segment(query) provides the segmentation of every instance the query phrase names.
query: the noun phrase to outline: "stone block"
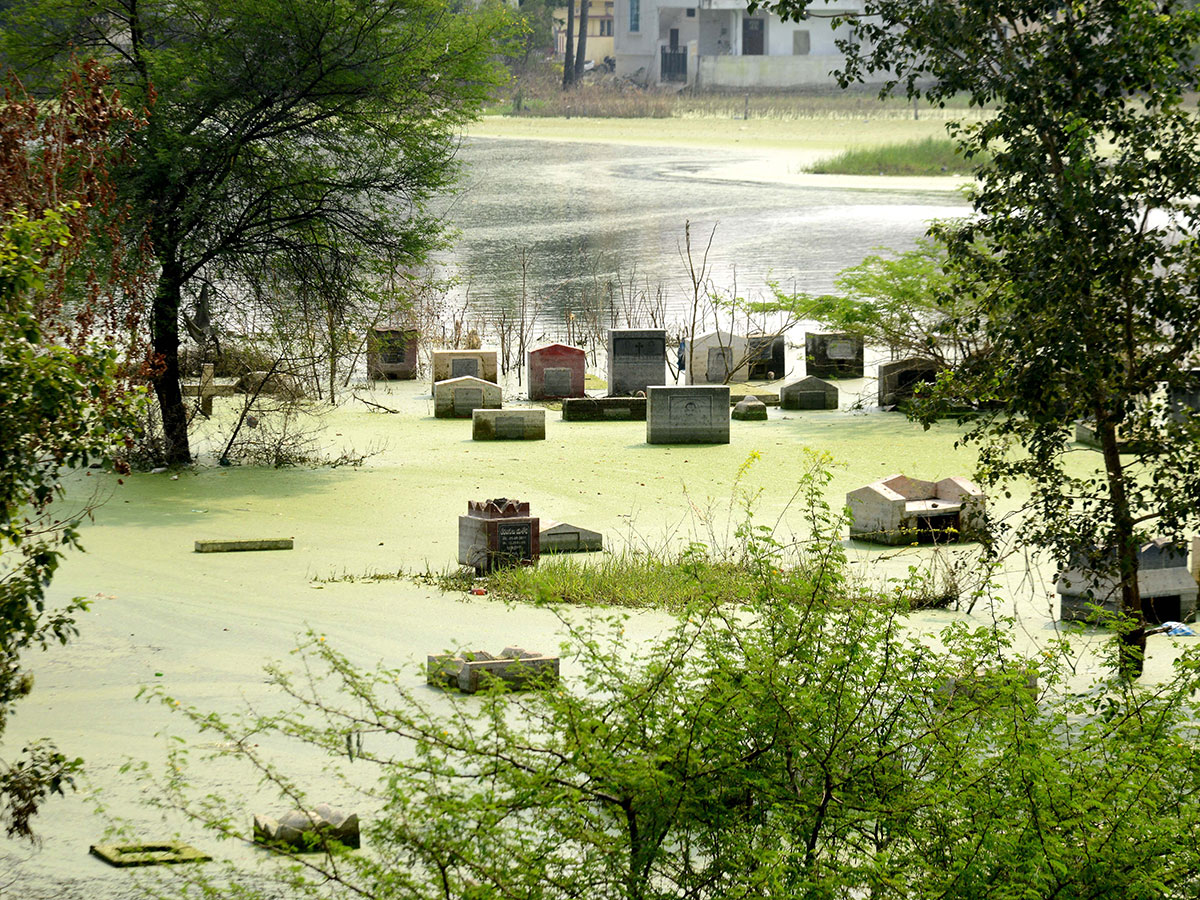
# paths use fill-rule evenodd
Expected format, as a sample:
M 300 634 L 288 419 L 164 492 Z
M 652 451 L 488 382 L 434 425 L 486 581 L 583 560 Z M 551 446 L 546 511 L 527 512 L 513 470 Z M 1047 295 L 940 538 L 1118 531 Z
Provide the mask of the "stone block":
M 647 409 L 647 444 L 696 443 L 730 443 L 730 395 L 728 386 L 665 386 L 650 388 Z
M 90 846 L 89 850 L 91 854 L 115 867 L 128 867 L 203 862 L 211 861 L 212 857 L 189 845 L 178 841 L 163 841 L 159 842 L 98 844 Z
M 278 846 L 301 852 L 323 852 L 331 841 L 353 850 L 359 848 L 361 840 L 358 814 L 348 814 L 325 803 L 320 803 L 311 810 L 292 810 L 277 819 L 255 814 L 253 821 L 253 838 L 255 843 Z
M 766 405 L 753 396 L 746 396 L 734 406 L 730 416 L 734 419 L 744 421 L 766 421 L 768 417 Z
M 431 654 L 427 656 L 426 683 L 460 690 L 466 693 L 473 693 L 501 681 L 509 691 L 550 686 L 558 682 L 560 673 L 559 658 L 516 647 L 506 647 L 496 657 L 485 651 L 465 651 L 453 654 Z
M 1146 621 L 1155 624 L 1170 621 L 1185 622 L 1194 617 L 1200 588 L 1188 564 L 1188 547 L 1184 542 L 1174 543 L 1161 538 L 1147 543 L 1139 548 L 1138 586 Z M 1060 618 L 1065 621 L 1095 621 L 1115 616 L 1120 608 L 1121 590 L 1118 576 L 1110 569 L 1098 572 L 1089 570 L 1082 555 L 1070 567 L 1059 573 L 1056 579 L 1056 588 L 1061 604 Z
M 967 478 L 955 476 L 935 482 L 916 479 L 897 474 L 865 486 L 846 494 L 846 504 L 850 511 L 850 536 L 855 539 L 891 545 L 922 543 L 948 543 L 974 540 L 985 525 L 986 495 Z
M 472 414 L 472 438 L 477 441 L 492 440 L 544 440 L 546 436 L 545 418 L 546 414 L 544 409 L 475 409 Z
M 219 540 L 198 540 L 194 542 L 194 552 L 199 553 L 241 552 L 254 551 L 293 550 L 293 538 L 278 538 L 276 539 Z
M 458 563 L 471 567 L 480 575 L 498 568 L 533 564 L 540 556 L 540 524 L 538 518 L 530 516 L 530 503 L 502 498 L 468 502 L 468 515 L 459 517 Z
M 475 409 L 500 409 L 502 405 L 502 392 L 500 387 L 493 382 L 467 376 L 437 382 L 433 388 L 434 416 L 440 418 L 471 418 Z
M 368 333 L 367 348 L 367 378 L 376 380 L 385 379 L 411 380 L 416 378 L 419 358 L 420 331 L 413 329 L 402 329 L 385 326 L 376 326 Z
M 884 408 L 892 408 L 903 403 L 912 398 L 915 386 L 923 382 L 934 382 L 941 368 L 940 364 L 932 360 L 917 358 L 909 358 L 880 365 L 878 372 L 878 405 Z
M 567 421 L 646 421 L 647 398 L 625 397 L 585 398 L 567 399 L 562 402 L 562 420 Z
M 860 337 L 846 333 L 805 333 L 806 375 L 821 378 L 861 378 L 864 374 L 864 344 Z
M 549 521 L 543 524 L 540 531 L 540 548 L 542 553 L 585 552 L 601 551 L 603 547 L 603 539 L 601 533 L 566 523 Z
M 471 377 L 494 383 L 498 382 L 498 356 L 496 350 L 471 349 L 436 350 L 432 354 L 432 381 L 436 386 L 437 382 L 464 377 Z
M 527 360 L 529 396 L 531 400 L 577 398 L 585 396 L 586 354 L 582 349 L 556 343 L 528 352 Z
M 608 344 L 608 383 L 610 395 L 631 395 L 641 392 L 646 392 L 649 387 L 666 384 L 666 333 L 664 329 L 610 329 Z
M 780 392 L 780 408 L 791 410 L 835 410 L 839 408 L 839 390 L 836 386 L 812 375 L 783 387 Z

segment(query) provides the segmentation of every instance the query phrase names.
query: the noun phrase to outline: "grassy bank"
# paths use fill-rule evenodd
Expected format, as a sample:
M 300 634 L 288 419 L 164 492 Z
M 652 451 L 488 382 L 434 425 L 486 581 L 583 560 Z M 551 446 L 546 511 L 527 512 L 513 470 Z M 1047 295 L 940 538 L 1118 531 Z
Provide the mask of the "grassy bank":
M 907 176 L 948 175 L 970 175 L 981 162 L 978 158 L 968 160 L 964 158 L 950 139 L 931 136 L 919 141 L 848 150 L 809 166 L 808 171 L 817 174 Z

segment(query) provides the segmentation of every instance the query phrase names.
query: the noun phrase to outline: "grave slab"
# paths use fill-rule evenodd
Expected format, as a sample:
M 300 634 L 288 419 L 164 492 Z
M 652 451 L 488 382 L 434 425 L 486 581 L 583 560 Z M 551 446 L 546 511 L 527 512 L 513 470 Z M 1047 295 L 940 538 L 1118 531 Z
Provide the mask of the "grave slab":
M 500 409 L 502 405 L 502 389 L 493 382 L 469 376 L 457 377 L 437 382 L 433 388 L 434 414 L 436 418 L 471 418 L 475 409 Z
M 789 410 L 835 410 L 839 408 L 839 389 L 835 385 L 816 377 L 810 376 L 785 386 L 780 392 L 780 407 Z
M 311 810 L 293 810 L 276 818 L 256 814 L 253 819 L 253 838 L 255 843 L 280 846 L 300 852 L 323 852 L 328 842 L 335 842 L 352 849 L 359 849 L 361 841 L 359 818 L 357 814 L 349 814 L 326 803 L 320 803 Z
M 472 438 L 477 441 L 500 440 L 544 440 L 546 436 L 545 418 L 546 414 L 544 409 L 475 409 L 472 414 Z
M 567 421 L 646 421 L 647 398 L 625 397 L 586 398 L 565 399 L 562 404 L 562 420 Z
M 426 681 L 431 684 L 459 690 L 465 693 L 474 693 L 500 680 L 510 691 L 551 686 L 557 683 L 560 675 L 559 658 L 516 647 L 506 647 L 496 657 L 484 650 L 464 651 L 452 654 L 431 654 L 427 656 Z
M 126 867 L 205 862 L 211 861 L 212 857 L 185 843 L 174 841 L 160 841 L 162 842 L 97 844 L 90 846 L 89 853 L 116 867 Z
M 1138 585 L 1146 621 L 1155 624 L 1170 621 L 1187 622 L 1195 616 L 1200 588 L 1189 567 L 1187 542 L 1173 543 L 1163 537 L 1143 544 L 1139 549 Z M 1100 621 L 1114 617 L 1120 608 L 1121 592 L 1119 577 L 1115 573 L 1089 571 L 1082 556 L 1068 568 L 1057 575 L 1056 588 L 1060 601 L 1060 618 L 1065 621 Z
M 585 552 L 601 551 L 603 547 L 603 539 L 601 533 L 567 523 L 548 521 L 541 526 L 540 537 L 540 545 L 542 553 Z
M 850 537 L 855 539 L 890 545 L 903 545 L 917 543 L 948 543 L 974 540 L 985 523 L 986 495 L 972 482 L 960 475 L 931 482 L 896 474 L 847 493 L 845 502 L 850 511 Z
M 194 542 L 194 553 L 212 553 L 287 550 L 293 550 L 293 538 L 278 538 L 276 539 L 219 540 L 198 540 Z
M 728 386 L 690 386 L 650 387 L 647 408 L 647 444 L 698 443 L 730 443 L 730 392 Z
M 500 568 L 534 564 L 540 556 L 540 531 L 539 518 L 530 516 L 530 503 L 504 498 L 482 501 L 468 501 L 468 515 L 459 517 L 458 563 L 474 568 L 478 575 Z
M 885 408 L 892 408 L 912 398 L 914 387 L 921 382 L 931 382 L 935 380 L 941 367 L 936 361 L 918 358 L 909 358 L 879 365 L 878 376 L 878 406 Z
M 527 360 L 529 396 L 531 400 L 576 398 L 585 396 L 586 353 L 582 349 L 558 343 L 554 343 L 531 351 L 527 355 Z
M 647 391 L 648 387 L 666 384 L 666 329 L 610 329 L 608 343 L 608 382 L 610 396 L 630 395 Z

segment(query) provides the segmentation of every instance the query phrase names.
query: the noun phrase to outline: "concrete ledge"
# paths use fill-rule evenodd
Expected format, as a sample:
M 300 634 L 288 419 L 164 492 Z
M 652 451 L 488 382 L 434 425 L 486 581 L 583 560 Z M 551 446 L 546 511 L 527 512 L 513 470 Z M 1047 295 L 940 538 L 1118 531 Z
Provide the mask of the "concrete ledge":
M 562 402 L 562 420 L 567 421 L 604 421 L 608 420 L 629 421 L 646 421 L 647 400 L 643 398 L 627 397 L 617 397 L 595 398 L 566 398 Z
M 88 849 L 91 854 L 116 867 L 126 867 L 200 862 L 211 861 L 212 857 L 189 845 L 180 842 L 163 841 L 158 842 L 119 844 L 107 844 L 93 845 Z
M 293 550 L 293 538 L 286 539 L 227 540 L 195 541 L 194 552 L 206 553 L 283 550 Z

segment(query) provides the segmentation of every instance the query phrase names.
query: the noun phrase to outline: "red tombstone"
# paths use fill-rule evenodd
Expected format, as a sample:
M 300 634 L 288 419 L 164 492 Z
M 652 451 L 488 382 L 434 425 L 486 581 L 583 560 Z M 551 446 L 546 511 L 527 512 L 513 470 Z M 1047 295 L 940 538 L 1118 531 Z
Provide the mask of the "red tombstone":
M 528 383 L 530 400 L 577 398 L 585 396 L 584 386 L 586 353 L 582 349 L 558 343 L 554 343 L 528 352 Z

